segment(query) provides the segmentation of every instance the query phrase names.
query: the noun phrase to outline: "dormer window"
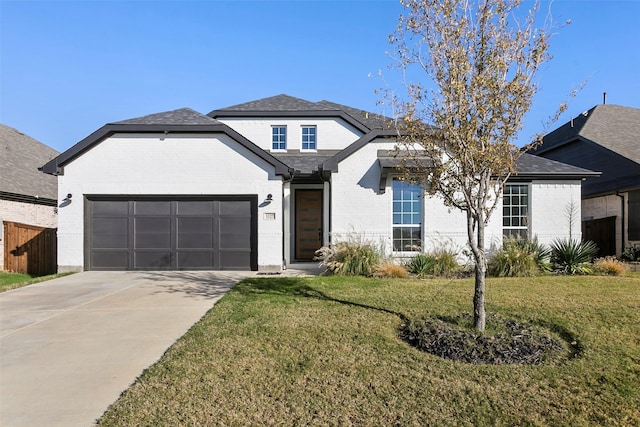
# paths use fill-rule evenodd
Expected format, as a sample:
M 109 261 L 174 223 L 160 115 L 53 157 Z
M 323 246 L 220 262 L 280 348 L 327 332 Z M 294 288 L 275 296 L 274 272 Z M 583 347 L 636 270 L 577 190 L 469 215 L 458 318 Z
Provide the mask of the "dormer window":
M 272 126 L 272 151 L 284 151 L 287 149 L 286 142 L 286 130 L 287 130 L 286 126 L 282 126 Z
M 302 150 L 315 151 L 316 149 L 316 142 L 317 130 L 316 126 L 302 126 L 302 143 L 301 148 Z

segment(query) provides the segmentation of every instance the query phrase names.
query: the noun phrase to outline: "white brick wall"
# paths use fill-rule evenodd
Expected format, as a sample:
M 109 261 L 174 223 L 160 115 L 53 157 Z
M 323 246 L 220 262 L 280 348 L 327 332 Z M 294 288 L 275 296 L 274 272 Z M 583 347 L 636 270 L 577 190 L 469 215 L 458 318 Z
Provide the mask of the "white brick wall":
M 71 205 L 59 208 L 58 241 L 58 262 L 60 270 L 79 270 L 83 268 L 84 222 L 84 210 L 83 195 L 257 195 L 259 206 L 269 193 L 273 195 L 273 202 L 258 209 L 258 263 L 260 269 L 280 269 L 282 265 L 282 179 L 274 174 L 274 168 L 226 136 L 160 135 L 117 134 L 100 143 L 64 167 L 64 175 L 59 177 L 58 190 L 60 199 L 70 192 L 73 196 Z M 265 212 L 275 213 L 276 220 L 265 219 Z
M 340 119 L 326 118 L 305 118 L 301 119 L 279 118 L 250 119 L 220 118 L 218 120 L 228 125 L 264 150 L 270 151 L 272 146 L 272 126 L 287 125 L 287 149 L 301 150 L 302 126 L 317 126 L 317 150 L 339 150 L 345 148 L 362 136 L 362 132 Z
M 4 270 L 4 221 L 13 222 L 49 228 L 56 228 L 58 218 L 54 207 L 0 199 L 0 270 Z
M 358 236 L 384 248 L 387 254 L 392 254 L 392 206 L 391 175 L 388 179 L 385 194 L 379 194 L 380 171 L 376 161 L 378 149 L 392 149 L 393 143 L 380 140 L 376 140 L 362 148 L 339 164 L 339 171 L 332 176 L 331 204 L 332 210 L 332 241 L 344 240 L 350 236 Z M 556 237 L 569 237 L 567 213 L 568 207 L 573 199 L 577 210 L 571 235 L 578 240 L 581 236 L 580 211 L 580 180 L 572 181 L 533 181 L 530 186 L 531 229 L 532 235 L 537 236 L 541 243 L 548 244 Z M 455 208 L 447 208 L 440 197 L 427 195 L 424 200 L 423 247 L 428 250 L 446 245 L 460 251 L 467 247 L 466 217 L 463 212 Z M 485 230 L 485 248 L 490 252 L 502 243 L 502 205 L 500 201 Z
M 532 235 L 537 237 L 540 243 L 547 245 L 557 238 L 566 238 L 581 239 L 581 180 L 571 181 L 535 181 L 531 183 L 530 228 Z M 572 204 L 575 208 L 571 233 L 569 227 L 569 214 Z

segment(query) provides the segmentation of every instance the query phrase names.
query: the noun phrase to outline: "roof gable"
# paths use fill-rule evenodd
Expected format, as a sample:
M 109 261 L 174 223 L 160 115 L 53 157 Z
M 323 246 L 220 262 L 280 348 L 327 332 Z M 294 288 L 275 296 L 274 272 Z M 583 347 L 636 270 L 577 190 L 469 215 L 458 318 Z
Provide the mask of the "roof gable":
M 175 110 L 147 115 L 139 117 L 111 123 L 120 125 L 125 124 L 152 125 L 152 124 L 169 125 L 202 125 L 219 124 L 220 122 L 210 117 L 197 112 L 189 108 L 183 108 Z
M 212 111 L 210 114 L 217 112 L 228 112 L 233 111 L 237 112 L 274 111 L 272 112 L 281 111 L 305 111 L 328 110 L 334 110 L 334 109 L 322 106 L 317 103 L 312 102 L 299 98 L 294 97 L 284 94 L 274 96 L 260 99 Z
M 611 151 L 640 164 L 640 109 L 622 106 L 605 104 L 607 105 L 598 105 L 579 115 L 544 137 L 542 145 L 532 152 L 539 155 L 576 141 L 587 140 L 606 148 Z
M 367 133 L 372 130 L 386 128 L 385 124 L 392 120 L 381 115 L 327 101 L 313 102 L 283 94 L 282 94 L 211 111 L 208 115 L 213 118 L 238 117 L 339 117 L 363 133 Z
M 38 169 L 45 173 L 55 175 L 60 175 L 64 173 L 63 167 L 100 142 L 117 133 L 170 133 L 225 134 L 245 148 L 274 167 L 277 175 L 289 177 L 290 173 L 289 167 L 267 152 L 263 150 L 228 126 L 216 120 L 187 108 L 154 114 L 107 124 L 82 140 Z
M 0 169 L 0 192 L 31 196 L 57 200 L 57 181 L 55 177 L 46 176 L 38 171 L 38 167 L 56 156 L 59 152 L 11 127 L 0 124 L 0 156 L 2 165 Z

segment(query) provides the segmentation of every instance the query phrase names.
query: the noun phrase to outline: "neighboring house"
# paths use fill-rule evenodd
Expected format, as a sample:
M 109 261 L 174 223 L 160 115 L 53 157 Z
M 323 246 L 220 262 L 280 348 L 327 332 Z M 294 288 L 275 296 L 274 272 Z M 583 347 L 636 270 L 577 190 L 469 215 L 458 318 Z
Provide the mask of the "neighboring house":
M 544 137 L 543 142 L 533 153 L 539 156 L 596 171 L 603 172 L 599 178 L 585 181 L 582 186 L 582 219 L 583 239 L 594 241 L 600 249 L 599 256 L 612 255 L 620 256 L 627 245 L 640 245 L 640 109 L 614 105 L 602 104 L 584 112 Z
M 276 272 L 297 261 L 311 261 L 318 247 L 349 238 L 372 241 L 388 254 L 402 258 L 445 243 L 463 249 L 466 243 L 466 216 L 445 206 L 438 197 L 423 196 L 420 188 L 399 180 L 398 161 L 388 152 L 394 148 L 396 131 L 385 128 L 387 118 L 327 101 L 311 102 L 285 95 L 280 95 L 200 114 L 185 108 L 105 125 L 42 167 L 43 172 L 58 176 L 60 193 L 71 196 L 59 212 L 59 270 L 192 269 L 247 269 Z M 572 200 L 579 200 L 581 180 L 593 172 L 526 154 L 518 162 L 518 174 L 507 185 L 504 206 L 500 205 L 487 229 L 487 241 L 499 245 L 504 234 L 536 236 L 544 244 L 559 236 L 580 235 L 579 223 L 570 231 L 565 212 Z
M 0 240 L 0 270 L 7 270 L 38 273 L 51 269 L 36 257 L 52 257 L 55 271 L 55 252 L 47 254 L 36 253 L 36 246 L 33 241 L 29 243 L 34 237 L 47 229 L 46 234 L 54 240 L 52 251 L 55 251 L 55 233 L 54 229 L 57 225 L 56 203 L 57 197 L 57 178 L 39 173 L 38 168 L 60 153 L 11 127 L 0 124 Z

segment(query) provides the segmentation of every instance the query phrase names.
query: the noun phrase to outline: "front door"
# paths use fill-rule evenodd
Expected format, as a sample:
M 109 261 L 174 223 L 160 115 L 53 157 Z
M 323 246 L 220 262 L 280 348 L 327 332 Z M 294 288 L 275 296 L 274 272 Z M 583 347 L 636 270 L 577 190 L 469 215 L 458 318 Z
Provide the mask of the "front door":
M 322 246 L 322 190 L 317 190 L 296 190 L 295 195 L 295 256 L 296 260 L 312 260 L 316 250 Z

